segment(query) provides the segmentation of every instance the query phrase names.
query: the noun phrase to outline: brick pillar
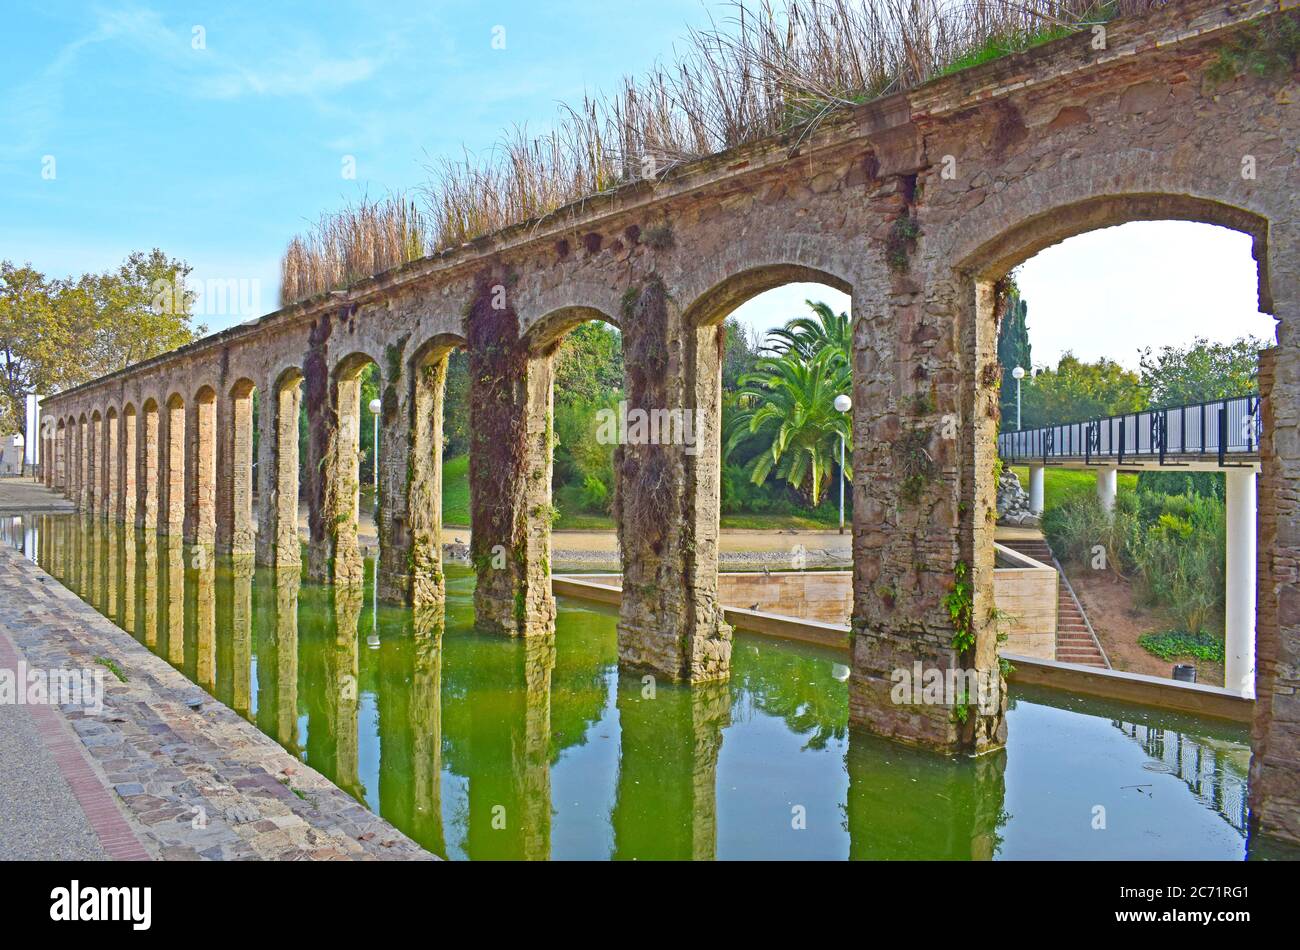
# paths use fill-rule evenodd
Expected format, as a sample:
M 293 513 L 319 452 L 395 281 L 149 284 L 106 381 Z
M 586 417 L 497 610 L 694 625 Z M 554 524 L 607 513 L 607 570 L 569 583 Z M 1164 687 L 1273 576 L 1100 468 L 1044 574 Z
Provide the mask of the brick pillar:
M 118 467 L 121 474 L 121 493 L 116 517 L 126 525 L 135 526 L 138 497 L 137 477 L 138 473 L 138 413 L 132 409 L 122 413 L 121 450 L 118 462 Z
M 160 506 L 159 502 L 160 482 L 160 413 L 156 402 L 150 400 L 145 405 L 141 415 L 138 484 L 137 526 L 146 531 L 155 532 L 158 528 Z
M 179 537 L 182 533 L 185 520 L 185 448 L 186 416 L 184 402 L 175 396 L 167 402 L 165 414 L 162 418 L 160 450 L 161 459 L 159 485 L 159 532 Z
M 121 472 L 120 457 L 121 446 L 120 441 L 120 417 L 114 409 L 106 415 L 104 425 L 105 431 L 104 448 L 105 452 L 104 465 L 105 478 L 103 515 L 111 521 L 120 520 L 120 508 L 121 486 L 119 481 Z
M 1300 347 L 1290 339 L 1296 330 L 1284 320 L 1278 331 L 1282 344 L 1261 354 L 1259 380 L 1262 403 L 1261 473 L 1258 485 L 1258 590 L 1256 636 L 1256 694 L 1249 787 L 1252 851 L 1259 837 L 1300 844 L 1300 502 L 1294 487 L 1300 483 Z M 1277 309 L 1278 316 L 1295 312 Z
M 255 535 L 253 519 L 253 462 L 252 453 L 253 433 L 252 384 L 246 381 L 236 385 L 223 405 L 218 420 L 221 434 L 218 454 L 217 503 L 217 550 L 243 558 L 254 555 Z
M 309 518 L 308 577 L 317 582 L 362 586 L 364 569 L 357 538 L 357 511 L 359 428 L 359 378 L 330 372 L 327 359 L 327 343 L 331 330 L 331 317 L 325 314 L 313 324 L 304 368 L 309 437 Z
M 611 816 L 616 860 L 715 860 L 717 847 L 716 776 L 724 729 L 730 722 L 730 685 L 712 681 L 687 688 L 666 686 L 647 696 L 639 685 L 619 690 L 616 699 L 622 734 L 620 764 L 615 802 Z M 644 816 L 655 815 L 660 820 L 648 825 Z
M 510 306 L 495 308 L 501 297 L 491 279 L 480 279 L 469 311 L 468 340 L 470 371 L 470 481 L 473 561 L 476 570 L 475 615 L 478 629 L 512 635 L 548 635 L 554 630 L 555 606 L 550 587 L 551 472 L 552 424 L 551 398 L 553 353 L 530 354 L 518 335 L 518 317 Z
M 992 284 L 955 276 L 946 260 L 927 261 L 915 252 L 906 271 L 866 278 L 854 286 L 854 462 L 854 594 L 850 692 L 850 721 L 882 736 L 947 753 L 985 751 L 1004 743 L 1006 694 L 998 662 L 992 592 L 995 501 L 993 473 L 999 372 L 996 363 Z M 955 624 L 945 601 L 951 594 L 961 619 Z
M 187 543 L 211 547 L 215 545 L 216 443 L 216 398 L 211 389 L 204 389 L 189 406 L 186 424 L 187 445 L 188 451 L 185 464 L 185 499 L 184 536 Z
M 720 486 L 721 326 L 687 327 L 661 281 L 655 277 L 626 296 L 623 338 L 628 421 L 616 453 L 616 517 L 624 579 L 618 631 L 619 664 L 677 680 L 700 682 L 728 678 L 732 636 L 717 599 L 717 550 Z M 641 425 L 641 421 L 667 418 L 668 431 Z
M 427 608 L 443 604 L 445 595 L 441 542 L 442 498 L 443 399 L 450 347 L 436 344 L 429 352 L 410 362 L 409 379 L 389 380 L 384 391 L 380 441 L 380 495 L 379 528 L 381 559 L 379 573 L 380 599 Z
M 291 378 L 278 380 L 265 387 L 259 405 L 260 425 L 259 460 L 258 529 L 257 536 L 258 564 L 296 569 L 300 563 L 301 553 L 298 528 L 299 482 L 299 423 L 301 400 L 301 377 L 295 373 Z

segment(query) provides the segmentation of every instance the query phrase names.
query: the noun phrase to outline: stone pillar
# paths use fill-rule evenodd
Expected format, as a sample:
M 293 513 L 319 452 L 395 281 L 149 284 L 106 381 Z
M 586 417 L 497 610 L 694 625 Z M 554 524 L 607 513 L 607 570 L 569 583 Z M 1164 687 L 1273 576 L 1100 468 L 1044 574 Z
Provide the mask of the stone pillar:
M 70 431 L 66 425 L 56 429 L 54 465 L 55 488 L 66 496 L 68 484 L 67 472 L 68 466 L 68 447 Z
M 1252 851 L 1259 836 L 1300 845 L 1300 690 L 1300 500 L 1294 488 L 1300 481 L 1300 347 L 1295 340 L 1297 301 L 1278 307 L 1273 312 L 1283 319 L 1278 329 L 1280 345 L 1261 354 L 1259 379 L 1262 402 L 1261 474 L 1259 482 L 1258 599 L 1255 688 L 1256 696 L 1249 781 L 1249 799 Z M 1296 288 L 1296 267 L 1287 271 L 1272 267 L 1276 288 L 1294 295 Z
M 379 532 L 380 542 L 379 596 L 384 601 L 411 604 L 420 608 L 441 606 L 445 596 L 441 542 L 442 496 L 443 399 L 450 348 L 444 345 L 413 361 L 407 379 L 386 381 L 381 415 Z
M 470 454 L 471 534 L 472 558 L 476 571 L 475 616 L 478 629 L 512 635 L 548 635 L 554 630 L 555 604 L 550 590 L 551 454 L 553 439 L 551 403 L 552 353 L 530 354 L 519 337 L 517 316 L 510 306 L 494 309 L 494 280 L 480 277 L 468 320 L 471 449 Z
M 300 564 L 301 553 L 298 529 L 299 480 L 299 421 L 301 401 L 301 378 L 295 374 L 291 379 L 275 381 L 265 388 L 260 404 L 259 478 L 257 547 L 259 564 L 294 569 Z
M 160 533 L 181 536 L 185 520 L 185 432 L 186 424 L 184 402 L 174 396 L 167 404 L 162 429 L 160 477 L 160 505 L 158 529 Z
M 1256 473 L 1252 468 L 1231 468 L 1226 471 L 1226 522 L 1225 687 L 1251 699 L 1255 694 L 1256 584 L 1257 547 L 1256 542 Z
M 91 451 L 89 423 L 83 419 L 78 423 L 77 432 L 77 472 L 76 495 L 78 508 L 84 513 L 90 513 L 90 467 L 89 458 Z
M 186 425 L 188 451 L 185 467 L 185 496 L 184 535 L 187 543 L 212 548 L 215 544 L 216 525 L 215 510 L 216 482 L 216 395 L 209 389 L 204 389 L 190 405 Z
M 133 409 L 123 412 L 121 434 L 121 452 L 118 459 L 118 468 L 121 474 L 121 492 L 116 517 L 126 525 L 135 526 L 138 497 L 137 481 L 138 467 L 138 413 Z
M 722 326 L 688 326 L 660 279 L 655 277 L 626 294 L 623 324 L 627 426 L 616 452 L 615 510 L 624 578 L 618 630 L 620 665 L 650 671 L 674 681 L 702 682 L 729 677 L 732 634 L 717 599 L 717 548 L 720 492 L 721 356 Z M 669 431 L 653 431 L 637 422 L 667 418 Z
M 327 343 L 332 327 L 331 316 L 323 315 L 313 324 L 304 368 L 309 437 L 309 518 L 308 577 L 317 582 L 359 586 L 364 583 L 362 559 L 357 539 L 358 445 L 359 431 L 359 381 L 355 375 L 343 378 L 330 371 L 327 358 Z
M 104 491 L 104 505 L 103 514 L 110 520 L 117 521 L 120 517 L 120 418 L 115 411 L 111 411 L 105 416 L 104 463 L 105 480 Z
M 253 518 L 253 466 L 252 449 L 254 424 L 252 406 L 252 384 L 243 383 L 236 386 L 222 406 L 218 415 L 221 435 L 218 456 L 219 472 L 217 498 L 217 550 L 239 557 L 252 557 L 255 549 L 255 534 Z
M 993 283 L 956 275 L 941 254 L 927 261 L 918 247 L 903 270 L 881 267 L 856 279 L 853 294 L 854 586 L 849 721 L 885 737 L 946 753 L 986 752 L 1006 742 L 1006 693 L 998 662 L 993 593 L 993 528 L 996 516 L 995 460 L 999 369 L 997 365 Z M 907 214 L 906 194 L 887 182 L 878 200 Z M 880 244 L 887 244 L 893 223 L 884 225 Z
M 1096 487 L 1098 500 L 1103 510 L 1108 513 L 1113 513 L 1117 491 L 1117 467 L 1103 467 L 1096 470 Z
M 139 465 L 138 477 L 139 501 L 137 508 L 137 525 L 143 530 L 152 532 L 157 530 L 159 522 L 160 462 L 160 438 L 159 411 L 156 403 L 151 401 L 146 404 L 141 416 Z
M 1045 465 L 1029 465 L 1029 508 L 1033 514 L 1041 516 L 1044 509 L 1044 499 Z
M 102 418 L 97 412 L 87 425 L 86 432 L 86 448 L 84 468 L 86 479 L 83 491 L 86 512 L 93 517 L 98 514 L 100 506 L 100 495 L 102 475 L 102 454 L 103 423 Z

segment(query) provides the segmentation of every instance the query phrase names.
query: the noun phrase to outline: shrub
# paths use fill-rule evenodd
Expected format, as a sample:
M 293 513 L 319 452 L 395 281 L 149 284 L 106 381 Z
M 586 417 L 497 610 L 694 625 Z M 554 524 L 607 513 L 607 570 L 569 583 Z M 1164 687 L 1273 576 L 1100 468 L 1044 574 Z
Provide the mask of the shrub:
M 1223 642 L 1212 635 L 1203 632 L 1193 633 L 1182 631 L 1168 631 L 1156 634 L 1145 634 L 1139 637 L 1139 644 L 1150 653 L 1162 659 L 1170 660 L 1187 657 L 1205 661 L 1222 662 L 1225 657 Z

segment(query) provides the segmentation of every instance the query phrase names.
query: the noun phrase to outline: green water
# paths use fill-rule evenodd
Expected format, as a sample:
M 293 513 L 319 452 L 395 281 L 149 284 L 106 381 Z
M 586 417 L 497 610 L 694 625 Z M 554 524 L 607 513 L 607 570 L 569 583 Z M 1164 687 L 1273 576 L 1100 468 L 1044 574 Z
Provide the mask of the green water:
M 555 637 L 521 642 L 472 631 L 472 574 L 449 567 L 446 616 L 416 624 L 410 611 L 374 605 L 369 588 L 351 595 L 261 570 L 235 570 L 228 561 L 190 563 L 176 542 L 71 515 L 40 515 L 0 523 L 4 537 L 130 634 L 293 753 L 432 851 L 448 858 L 492 859 L 811 858 L 1243 858 L 1248 737 L 1244 728 L 1044 691 L 1012 690 L 1007 749 L 978 759 L 950 759 L 908 749 L 849 729 L 844 654 L 737 633 L 730 683 L 690 689 L 659 683 L 651 695 L 640 677 L 618 674 L 614 611 L 561 599 Z

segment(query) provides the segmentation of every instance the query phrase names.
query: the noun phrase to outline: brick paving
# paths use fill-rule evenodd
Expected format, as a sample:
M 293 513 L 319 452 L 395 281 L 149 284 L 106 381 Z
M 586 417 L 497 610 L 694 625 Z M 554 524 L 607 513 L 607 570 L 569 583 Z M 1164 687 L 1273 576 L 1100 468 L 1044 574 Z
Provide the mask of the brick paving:
M 19 659 L 38 669 L 104 669 L 104 709 L 98 716 L 74 706 L 27 705 L 38 732 L 108 856 L 115 859 L 216 860 L 244 859 L 331 860 L 433 859 L 432 855 L 199 688 L 17 552 L 0 547 L 0 667 L 14 669 Z M 100 660 L 112 660 L 128 678 L 122 683 Z

